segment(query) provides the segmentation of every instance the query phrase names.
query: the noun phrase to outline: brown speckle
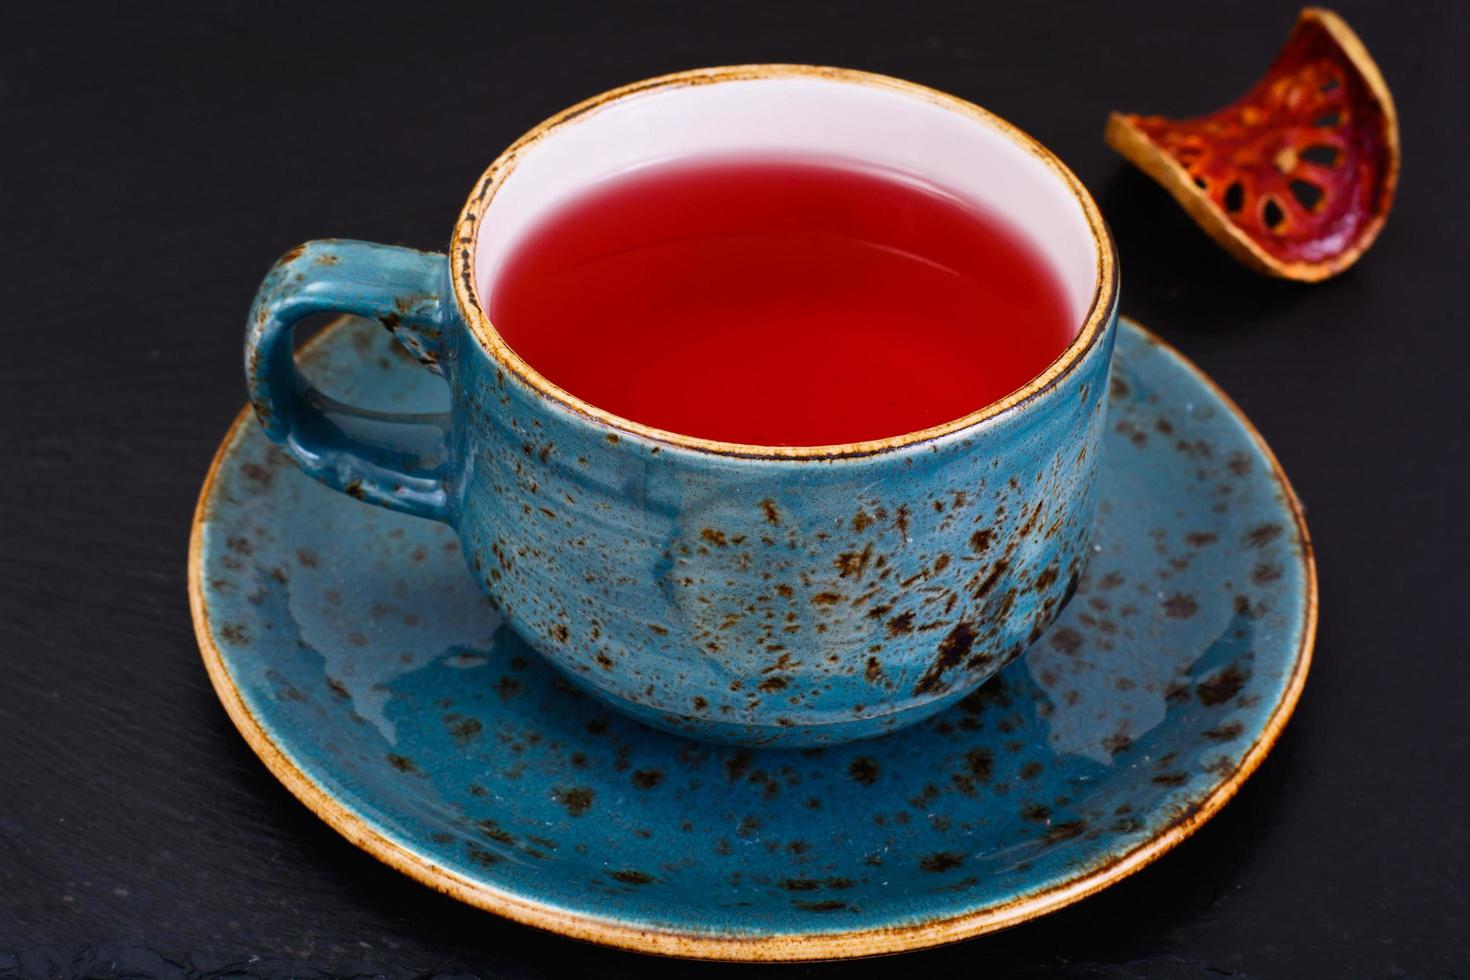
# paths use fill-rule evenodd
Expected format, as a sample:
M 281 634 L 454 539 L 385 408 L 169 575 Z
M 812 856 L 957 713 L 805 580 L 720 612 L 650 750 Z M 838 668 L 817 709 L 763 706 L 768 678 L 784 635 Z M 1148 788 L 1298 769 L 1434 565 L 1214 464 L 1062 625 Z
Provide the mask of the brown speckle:
M 449 733 L 454 741 L 462 746 L 481 734 L 484 726 L 477 718 L 462 718 L 451 723 L 448 728 Z
M 864 510 L 859 510 L 857 514 L 853 516 L 852 525 L 854 531 L 860 533 L 870 526 L 875 523 L 875 519 Z
M 877 781 L 879 774 L 879 768 L 875 760 L 866 756 L 861 756 L 853 759 L 848 768 L 848 773 L 851 778 L 862 785 L 871 786 Z
M 1252 581 L 1259 585 L 1265 585 L 1277 580 L 1283 576 L 1283 570 L 1279 565 L 1260 563 L 1254 567 L 1252 574 Z
M 594 790 L 582 787 L 558 788 L 553 790 L 553 798 L 564 807 L 571 817 L 582 817 L 591 806 L 595 797 Z
M 1212 706 L 1224 703 L 1237 695 L 1248 679 L 1236 664 L 1231 664 L 1215 676 L 1200 683 L 1196 688 L 1196 695 L 1202 704 Z
M 1277 524 L 1263 524 L 1252 529 L 1244 535 L 1243 543 L 1254 548 L 1262 548 L 1269 544 L 1282 534 L 1282 527 Z
M 968 621 L 961 621 L 954 626 L 939 644 L 937 657 L 915 686 L 914 691 L 915 695 L 935 692 L 941 689 L 944 674 L 963 660 L 969 653 L 975 641 L 976 637 L 973 625 Z
M 985 748 L 975 748 L 966 753 L 964 759 L 966 773 L 971 777 L 981 782 L 988 782 L 991 778 L 993 770 L 993 756 L 990 750 Z
M 493 819 L 484 819 L 476 821 L 476 825 L 484 837 L 510 846 L 515 846 L 517 842 L 513 835 L 507 832 Z
M 1037 502 L 1028 519 L 1018 532 L 1019 536 L 1024 538 L 1030 535 L 1034 529 L 1041 514 L 1045 501 L 1042 500 Z
M 1052 824 L 1041 837 L 1047 843 L 1053 843 L 1077 837 L 1086 830 L 1086 824 L 1082 819 Z
M 925 856 L 919 862 L 920 867 L 923 871 L 933 873 L 943 873 L 951 871 L 961 866 L 964 860 L 964 856 L 953 852 L 936 852 Z
M 725 767 L 727 778 L 731 781 L 739 780 L 747 770 L 753 754 L 749 749 L 741 748 L 733 752 L 725 761 Z
M 1049 641 L 1053 647 L 1063 654 L 1070 656 L 1075 655 L 1081 648 L 1083 641 L 1081 634 L 1071 627 L 1060 627 L 1051 633 Z
M 1207 738 L 1218 741 L 1228 741 L 1239 737 L 1243 732 L 1243 724 L 1237 720 L 1216 727 L 1208 730 L 1204 733 Z
M 825 879 L 786 879 L 781 885 L 789 890 L 800 891 L 808 891 L 824 888 L 830 890 L 843 890 L 853 887 L 854 883 L 852 879 L 838 876 L 833 876 Z
M 891 638 L 912 632 L 915 615 L 912 611 L 907 611 L 891 618 L 886 625 L 887 635 Z
M 402 773 L 409 774 L 421 774 L 421 770 L 410 758 L 394 753 L 389 753 L 385 755 L 386 761 L 396 770 Z
M 760 506 L 765 520 L 770 524 L 775 525 L 779 525 L 781 521 L 780 513 L 774 501 L 767 497 L 760 502 Z
M 881 682 L 884 677 L 883 670 L 880 662 L 876 656 L 870 656 L 867 660 L 864 675 L 866 681 L 871 684 L 875 684 Z
M 1009 566 L 1009 560 L 1000 558 L 992 567 L 991 571 L 974 590 L 973 597 L 977 600 L 984 598 L 995 586 Z
M 270 469 L 253 462 L 247 462 L 241 466 L 241 471 L 245 478 L 253 484 L 255 492 L 259 493 L 269 489 L 272 483 L 274 475 Z
M 793 901 L 792 905 L 805 911 L 819 912 L 830 912 L 844 910 L 850 908 L 849 904 L 838 900 L 825 900 L 816 902 L 798 901 Z
M 727 538 L 724 532 L 711 528 L 705 528 L 699 533 L 702 539 L 717 547 L 727 547 Z
M 838 555 L 834 562 L 840 578 L 851 578 L 861 579 L 872 557 L 872 545 L 868 544 L 861 552 L 845 552 Z
M 621 883 L 640 886 L 650 884 L 656 881 L 655 877 L 644 872 L 635 870 L 620 870 L 608 872 L 609 876 Z
M 843 596 L 839 593 L 829 591 L 825 591 L 812 596 L 810 601 L 812 605 L 821 606 L 832 606 L 838 604 L 843 600 Z
M 1165 613 L 1169 618 L 1184 619 L 1190 618 L 1197 613 L 1199 606 L 1197 601 L 1193 595 L 1181 593 L 1176 593 L 1167 597 L 1162 603 Z

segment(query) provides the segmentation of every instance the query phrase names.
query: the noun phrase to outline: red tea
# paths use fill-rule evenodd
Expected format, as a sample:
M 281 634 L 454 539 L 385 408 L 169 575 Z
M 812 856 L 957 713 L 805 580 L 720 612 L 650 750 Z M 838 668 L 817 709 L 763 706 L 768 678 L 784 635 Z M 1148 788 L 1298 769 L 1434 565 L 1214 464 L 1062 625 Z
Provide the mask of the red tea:
M 1000 218 L 910 175 L 841 161 L 717 158 L 650 165 L 593 185 L 533 228 L 515 247 L 492 288 L 490 316 L 508 345 L 550 381 L 605 411 L 657 428 L 708 439 L 760 445 L 826 445 L 894 436 L 954 420 L 1009 394 L 1043 371 L 1074 338 L 1077 327 L 1058 276 L 1030 240 Z

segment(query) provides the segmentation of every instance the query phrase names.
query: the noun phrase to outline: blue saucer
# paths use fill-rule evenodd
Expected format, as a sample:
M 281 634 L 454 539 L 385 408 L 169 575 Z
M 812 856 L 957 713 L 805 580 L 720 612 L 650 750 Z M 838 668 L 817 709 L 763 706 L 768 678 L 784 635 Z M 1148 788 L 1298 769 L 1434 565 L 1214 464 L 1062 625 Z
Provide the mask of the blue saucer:
M 190 591 L 196 631 L 212 681 L 231 718 L 272 772 L 316 813 L 359 847 L 424 883 L 486 910 L 570 936 L 650 952 L 731 960 L 836 958 L 923 947 L 997 930 L 1070 903 L 1130 874 L 1179 842 L 1224 804 L 1271 748 L 1304 686 L 1315 628 L 1316 578 L 1299 506 L 1272 456 L 1240 412 L 1183 357 L 1128 321 L 1119 330 L 1094 556 L 1065 615 L 1026 655 L 956 707 L 913 728 L 870 741 L 818 750 L 753 750 L 699 743 L 643 727 L 582 696 L 500 622 L 474 584 L 448 528 L 349 501 L 301 475 L 243 413 L 226 438 L 202 491 L 191 544 Z M 331 395 L 393 411 L 436 410 L 447 401 L 441 382 L 400 351 L 377 325 L 340 320 L 302 354 L 306 368 Z

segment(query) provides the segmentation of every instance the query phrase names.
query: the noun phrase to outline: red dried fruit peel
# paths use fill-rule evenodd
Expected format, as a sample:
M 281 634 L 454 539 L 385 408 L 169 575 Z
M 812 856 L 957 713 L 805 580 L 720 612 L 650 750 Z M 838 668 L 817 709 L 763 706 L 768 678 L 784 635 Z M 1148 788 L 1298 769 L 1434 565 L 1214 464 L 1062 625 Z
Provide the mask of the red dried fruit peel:
M 1302 281 L 1319 281 L 1339 273 L 1358 259 L 1378 235 L 1390 210 L 1398 178 L 1400 152 L 1396 112 L 1382 75 L 1357 36 L 1338 15 L 1321 8 L 1306 8 L 1270 69 L 1245 96 L 1215 113 L 1187 120 L 1112 113 L 1104 135 L 1109 145 L 1165 187 L 1205 231 L 1243 263 L 1259 272 Z

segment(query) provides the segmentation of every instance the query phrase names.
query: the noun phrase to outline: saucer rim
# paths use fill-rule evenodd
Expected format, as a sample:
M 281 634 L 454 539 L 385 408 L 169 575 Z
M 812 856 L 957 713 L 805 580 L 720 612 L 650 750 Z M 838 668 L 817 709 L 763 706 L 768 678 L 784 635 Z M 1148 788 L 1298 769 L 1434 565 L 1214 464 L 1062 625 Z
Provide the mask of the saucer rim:
M 1299 642 L 1289 679 L 1259 734 L 1232 774 L 1216 786 L 1207 798 L 1132 850 L 1043 890 L 953 915 L 904 925 L 835 932 L 775 934 L 750 936 L 639 926 L 530 899 L 454 872 L 375 828 L 311 778 L 272 737 L 247 706 L 213 638 L 203 586 L 203 543 L 210 498 L 221 469 L 254 415 L 248 404 L 236 415 L 214 455 L 201 487 L 191 524 L 188 563 L 188 587 L 192 624 L 209 679 L 231 722 L 265 766 L 299 801 L 348 841 L 390 867 L 447 896 L 519 923 L 572 938 L 633 951 L 673 957 L 731 962 L 810 961 L 857 958 L 939 946 L 1012 927 L 1073 904 L 1141 870 L 1185 840 L 1226 805 L 1273 748 L 1300 698 L 1312 662 L 1318 619 L 1318 581 L 1315 557 L 1300 501 L 1270 446 L 1235 401 L 1179 350 L 1131 318 L 1119 316 L 1120 323 L 1137 331 L 1143 340 L 1171 355 L 1233 414 L 1269 464 L 1297 529 L 1305 595 Z M 300 348 L 301 354 L 323 342 L 355 318 L 341 315 Z

